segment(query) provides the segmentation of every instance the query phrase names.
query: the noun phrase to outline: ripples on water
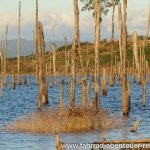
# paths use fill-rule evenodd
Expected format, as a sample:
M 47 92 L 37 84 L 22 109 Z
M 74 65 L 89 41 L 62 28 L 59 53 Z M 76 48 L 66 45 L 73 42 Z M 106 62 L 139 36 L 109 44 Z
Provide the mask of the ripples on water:
M 28 77 L 30 82 L 29 86 L 22 85 L 18 87 L 18 85 L 15 90 L 10 90 L 10 86 L 9 84 L 12 78 L 8 77 L 8 85 L 4 88 L 2 97 L 0 97 L 0 150 L 55 150 L 55 137 L 52 135 L 34 135 L 22 133 L 9 133 L 4 131 L 3 128 L 5 125 L 22 116 L 32 111 L 36 111 L 37 105 L 37 99 L 39 87 L 35 85 L 35 78 L 32 76 Z M 131 110 L 129 118 L 129 128 L 126 128 L 118 130 L 112 130 L 107 132 L 107 140 L 118 139 L 141 139 L 150 137 L 150 105 L 149 101 L 150 97 L 150 85 L 147 83 L 147 104 L 145 108 L 142 107 L 142 97 L 143 91 L 141 86 L 134 83 L 131 78 Z M 116 85 L 113 87 L 108 86 L 108 96 L 105 97 L 101 95 L 100 101 L 101 108 L 108 108 L 112 113 L 116 113 L 122 115 L 122 93 L 121 88 L 117 82 Z M 68 135 L 62 134 L 60 139 L 66 143 L 79 143 L 83 142 L 84 143 L 97 141 L 103 139 L 103 134 L 102 130 L 97 132 L 76 134 L 70 134 Z M 49 105 L 52 107 L 59 107 L 59 100 L 60 90 L 59 86 L 53 86 L 52 90 L 49 87 Z M 130 133 L 130 129 L 136 120 L 140 118 L 141 122 L 137 133 Z M 64 98 L 65 96 L 65 105 L 69 105 L 69 97 L 70 85 L 65 83 Z M 81 106 L 81 86 L 77 84 L 76 91 L 76 103 Z M 91 96 L 93 100 L 94 95 L 92 87 L 91 88 Z M 61 81 L 61 78 L 58 79 Z M 23 76 L 22 79 L 23 82 Z M 49 77 L 48 80 L 49 83 Z

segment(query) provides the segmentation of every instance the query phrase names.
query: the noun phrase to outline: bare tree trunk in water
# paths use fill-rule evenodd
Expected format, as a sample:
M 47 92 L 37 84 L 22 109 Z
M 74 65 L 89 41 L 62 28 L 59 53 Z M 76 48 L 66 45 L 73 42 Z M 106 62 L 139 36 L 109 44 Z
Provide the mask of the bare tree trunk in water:
M 79 38 L 80 40 L 79 35 L 79 11 L 78 4 L 78 0 L 73 0 L 74 12 L 74 37 L 72 45 L 72 51 L 71 56 L 72 60 L 71 65 L 72 81 L 70 95 L 70 107 L 73 109 L 75 105 L 75 85 L 76 87 L 75 82 L 75 65 L 76 51 L 78 50 L 79 46 Z
M 20 74 L 20 28 L 21 14 L 21 0 L 19 3 L 19 13 L 18 26 L 18 54 L 17 58 L 18 64 L 17 63 L 18 67 L 18 85 L 19 85 L 23 84 L 21 83 Z
M 138 73 L 138 83 L 142 82 L 141 81 L 141 77 L 140 68 L 139 58 L 138 49 L 138 43 L 137 39 L 138 41 L 137 37 L 138 37 L 136 32 L 133 32 L 132 36 L 133 46 L 133 53 L 135 60 L 136 69 Z
M 149 10 L 148 22 L 146 34 L 143 42 L 143 57 L 144 61 L 142 65 L 143 65 L 143 105 L 145 108 L 146 104 L 146 62 L 145 49 L 146 41 L 148 37 L 150 28 L 150 7 Z
M 122 75 L 123 61 L 122 47 L 122 15 L 121 4 L 119 4 L 118 7 L 118 27 L 119 39 L 119 43 L 120 57 L 120 79 L 122 83 Z
M 100 64 L 99 49 L 100 33 L 100 22 L 101 10 L 100 6 L 101 0 L 95 0 L 95 81 L 94 79 L 95 85 L 94 83 L 95 88 L 94 91 L 95 89 L 94 93 L 95 91 L 94 96 L 94 109 L 97 111 L 99 111 L 100 107 L 100 79 L 99 75 L 100 71 L 100 66 L 99 62 Z
M 39 72 L 38 59 L 38 34 L 37 36 L 38 32 L 37 34 L 38 30 L 37 32 L 38 28 L 38 0 L 36 0 L 36 28 L 35 26 L 36 30 L 36 41 L 35 45 L 36 49 L 36 85 L 38 85 L 39 81 Z
M 41 104 L 48 104 L 48 94 L 47 83 L 45 69 L 46 69 L 45 66 L 45 44 L 43 31 L 43 27 L 41 23 L 39 21 L 38 26 L 38 46 L 39 50 L 38 48 L 39 62 L 39 74 L 40 84 L 40 88 L 38 98 L 38 109 L 42 108 L 41 107 Z
M 127 19 L 127 0 L 123 0 L 123 13 L 122 28 L 122 43 L 123 59 L 123 115 L 127 115 L 128 117 L 129 113 L 129 108 L 130 110 L 129 105 L 130 107 L 128 93 L 127 76 L 127 27 L 126 23 Z
M 3 70 L 2 75 L 2 84 L 5 85 L 6 85 L 7 81 L 7 73 L 6 69 L 7 65 L 6 62 L 7 64 L 7 57 L 6 59 L 7 55 L 6 57 L 7 53 L 7 42 L 8 30 L 8 26 L 6 25 L 5 35 L 5 39 L 3 40 L 2 53 L 3 59 L 2 57 L 3 63 L 3 67 L 2 65 Z
M 113 5 L 112 18 L 112 31 L 111 44 L 111 65 L 110 78 L 110 85 L 113 86 L 114 86 L 115 81 L 114 70 L 113 66 L 114 58 L 114 20 L 115 6 L 115 0 L 112 0 Z

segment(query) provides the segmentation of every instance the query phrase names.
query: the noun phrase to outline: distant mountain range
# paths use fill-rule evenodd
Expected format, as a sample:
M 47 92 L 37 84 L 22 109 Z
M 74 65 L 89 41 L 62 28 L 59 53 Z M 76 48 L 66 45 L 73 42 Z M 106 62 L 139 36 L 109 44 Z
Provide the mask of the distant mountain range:
M 34 41 L 30 40 L 21 39 L 21 45 L 20 56 L 26 56 L 32 54 L 34 51 L 35 53 L 35 48 Z M 7 56 L 9 58 L 18 56 L 17 55 L 17 49 L 18 41 L 16 40 L 8 40 Z M 57 47 L 58 48 L 64 45 L 64 42 L 62 41 L 55 41 L 55 43 Z M 50 46 L 52 42 L 50 41 L 48 42 L 46 42 L 46 51 L 50 50 Z M 1 40 L 0 43 L 2 42 Z

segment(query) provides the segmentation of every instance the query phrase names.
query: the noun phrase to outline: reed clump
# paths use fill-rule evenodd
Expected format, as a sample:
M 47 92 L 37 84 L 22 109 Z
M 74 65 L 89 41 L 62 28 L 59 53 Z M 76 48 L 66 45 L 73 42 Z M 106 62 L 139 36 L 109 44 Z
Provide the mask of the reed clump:
M 28 116 L 20 118 L 19 120 L 13 122 L 6 126 L 6 130 L 12 132 L 26 132 L 35 134 L 40 133 L 45 134 L 60 133 L 58 132 L 65 133 L 70 133 L 87 132 L 95 130 L 101 130 L 106 129 L 104 130 L 110 129 L 114 129 L 120 128 L 120 120 L 111 115 L 110 114 L 108 110 L 102 110 L 98 112 L 92 111 L 93 110 L 82 111 L 84 110 L 78 108 L 74 108 L 74 110 L 71 109 L 67 109 L 62 115 L 58 110 L 54 110 L 54 109 L 38 112 L 30 113 Z

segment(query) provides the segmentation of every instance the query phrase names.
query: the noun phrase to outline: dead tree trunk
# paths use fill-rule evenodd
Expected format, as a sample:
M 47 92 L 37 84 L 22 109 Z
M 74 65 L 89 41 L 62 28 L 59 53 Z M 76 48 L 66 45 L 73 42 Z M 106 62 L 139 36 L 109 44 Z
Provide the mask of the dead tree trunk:
M 74 37 L 72 47 L 72 51 L 71 55 L 72 59 L 71 65 L 72 79 L 71 89 L 70 98 L 70 104 L 71 108 L 74 108 L 75 102 L 75 58 L 76 52 L 79 47 L 79 11 L 78 4 L 78 0 L 73 0 L 74 10 Z
M 3 82 L 2 84 L 3 81 L 1 79 L 0 84 L 0 97 L 4 96 L 3 95 Z
M 129 111 L 130 109 L 130 99 L 131 91 L 130 84 L 130 80 L 128 78 L 127 83 L 127 85 L 128 91 L 127 91 L 129 103 Z
M 81 50 L 80 41 L 79 44 L 79 48 L 78 49 L 80 60 L 81 72 L 82 70 L 81 74 L 85 73 L 84 72 L 83 62 L 82 57 Z
M 117 62 L 117 54 L 115 52 L 115 66 L 114 73 L 116 74 Z
M 36 40 L 35 44 L 36 50 L 36 85 L 38 85 L 39 81 L 39 72 L 38 59 L 38 34 L 37 36 L 38 32 L 37 34 L 38 30 L 37 32 L 38 28 L 38 0 L 36 0 L 36 28 L 35 26 L 36 30 Z
M 55 81 L 56 82 L 54 82 L 56 86 L 57 84 L 57 76 L 56 63 L 56 47 L 54 43 L 52 44 L 54 44 L 53 47 L 53 73 Z
M 78 47 L 79 45 L 80 38 L 79 31 L 79 11 L 78 4 L 78 0 L 74 0 L 73 2 L 74 6 L 74 25 L 75 39 L 76 39 L 75 42 L 77 45 Z
M 89 74 L 89 69 L 90 59 L 90 57 L 87 61 L 86 69 L 85 78 L 88 78 Z
M 55 78 L 55 82 L 56 80 L 56 46 L 54 40 L 55 36 L 54 38 L 55 34 L 54 36 L 55 25 L 54 24 L 52 31 L 52 48 L 53 62 L 53 74 Z
M 4 55 L 4 83 L 2 84 L 6 85 L 7 81 L 7 67 L 6 69 L 7 65 L 7 43 L 8 31 L 8 27 L 6 24 L 5 37 L 5 42 Z
M 113 5 L 112 18 L 112 31 L 111 44 L 111 65 L 110 78 L 110 85 L 113 86 L 114 86 L 115 81 L 114 70 L 113 66 L 114 58 L 114 20 L 115 6 L 115 0 L 112 0 Z
M 2 96 L 2 92 L 3 78 L 3 41 L 2 43 L 2 52 L 0 53 L 1 61 L 1 70 L 2 78 L 0 82 L 0 96 Z
M 46 65 L 45 72 L 46 76 L 48 76 L 48 64 L 46 62 L 45 67 Z
M 27 77 L 27 75 L 25 75 L 24 78 L 24 83 L 27 87 L 29 85 L 29 81 Z
M 145 108 L 146 102 L 146 60 L 145 51 L 146 41 L 149 34 L 150 26 L 150 7 L 149 10 L 148 22 L 146 34 L 144 38 L 143 45 L 143 61 L 142 66 L 143 64 L 143 70 L 142 75 L 143 73 L 143 79 L 142 77 L 143 81 L 143 105 Z
M 128 92 L 127 77 L 127 27 L 126 23 L 127 19 L 127 0 L 123 0 L 123 17 L 122 24 L 123 22 L 122 27 L 122 43 L 123 59 L 123 114 L 125 115 L 129 115 L 129 104 L 130 106 L 129 101 Z
M 149 83 L 149 64 L 147 60 L 146 61 L 146 83 Z
M 5 39 L 2 40 L 2 51 L 1 55 L 2 69 L 2 84 L 5 85 L 6 85 L 7 81 L 7 74 L 6 70 L 7 64 L 6 65 L 7 61 L 6 59 L 8 58 L 6 58 L 7 52 L 7 40 L 8 30 L 8 26 L 6 25 L 5 35 Z
M 145 54 L 144 57 L 144 63 L 143 68 L 144 66 L 144 71 L 143 76 L 144 74 L 143 79 L 143 107 L 147 106 L 146 105 L 146 67 Z
M 97 111 L 99 111 L 100 107 L 100 80 L 99 78 L 100 66 L 99 62 L 100 63 L 99 49 L 100 33 L 100 24 L 101 10 L 100 6 L 101 2 L 101 0 L 95 0 L 95 76 L 94 80 L 95 82 L 94 87 L 95 85 L 94 102 L 95 100 L 94 104 L 95 103 L 94 109 Z
M 76 83 L 75 79 L 72 78 L 70 92 L 70 105 L 71 109 L 74 109 L 75 105 L 75 91 Z
M 84 78 L 81 80 L 82 92 L 82 108 L 85 112 L 87 110 L 87 106 L 86 95 L 86 78 Z
M 40 88 L 38 98 L 38 109 L 42 108 L 41 107 L 41 104 L 48 104 L 48 93 L 47 84 L 45 70 L 45 44 L 43 31 L 43 27 L 41 23 L 39 21 L 38 26 L 38 47 L 39 63 L 39 74 L 40 84 Z
M 136 79 L 136 74 L 135 67 L 136 69 L 135 64 L 135 57 L 134 54 L 132 60 L 133 58 L 132 62 L 133 60 L 132 67 L 132 78 L 135 83 Z
M 107 69 L 103 68 L 102 81 L 102 93 L 105 97 L 107 94 L 107 75 L 106 70 Z
M 21 0 L 19 3 L 19 13 L 18 26 L 18 54 L 17 58 L 18 66 L 17 64 L 18 68 L 18 85 L 19 85 L 23 84 L 21 83 L 20 74 L 20 28 L 21 14 Z
M 64 80 L 62 80 L 60 90 L 60 114 L 63 114 L 64 110 Z
M 75 50 L 76 49 L 72 48 L 71 58 L 72 58 L 71 66 L 71 70 L 72 78 L 71 84 L 70 97 L 70 107 L 73 109 L 75 105 L 75 85 L 76 87 L 75 82 L 76 82 L 75 79 Z
M 50 88 L 52 88 L 53 82 L 52 84 L 53 79 L 52 74 L 52 54 L 53 53 L 49 52 L 50 58 L 50 68 L 49 66 L 50 72 L 49 71 L 50 77 Z
M 91 92 L 90 87 L 90 81 L 88 79 L 87 86 L 87 90 L 88 100 L 90 105 L 90 109 L 93 109 L 93 104 L 90 94 L 91 93 L 90 90 Z
M 16 82 L 15 84 L 16 80 L 15 74 L 13 74 L 12 77 L 11 89 L 15 89 L 16 85 Z
M 5 71 L 4 66 L 4 58 L 5 60 L 4 56 L 5 58 L 4 52 L 5 54 L 4 45 L 3 46 L 4 42 L 2 39 L 2 46 L 1 59 L 1 68 L 2 78 L 1 82 L 4 86 L 4 69 Z
M 123 59 L 122 48 L 122 15 L 121 4 L 119 4 L 118 9 L 118 27 L 119 39 L 119 43 L 120 57 L 120 79 L 122 82 L 122 73 L 123 61 L 122 63 Z
M 68 75 L 70 72 L 70 52 L 69 50 L 67 54 L 68 58 L 67 60 L 68 70 Z
M 65 48 L 65 73 L 67 78 L 68 72 L 68 66 L 67 61 L 68 63 L 67 50 L 67 39 L 65 35 L 65 44 L 64 42 Z
M 138 47 L 137 34 L 136 32 L 133 32 L 132 36 L 133 44 L 133 53 L 135 60 L 136 69 L 138 73 L 138 83 L 142 82 L 141 81 L 140 68 L 139 60 Z
M 140 120 L 137 120 L 132 128 L 130 132 L 136 132 L 140 123 Z

